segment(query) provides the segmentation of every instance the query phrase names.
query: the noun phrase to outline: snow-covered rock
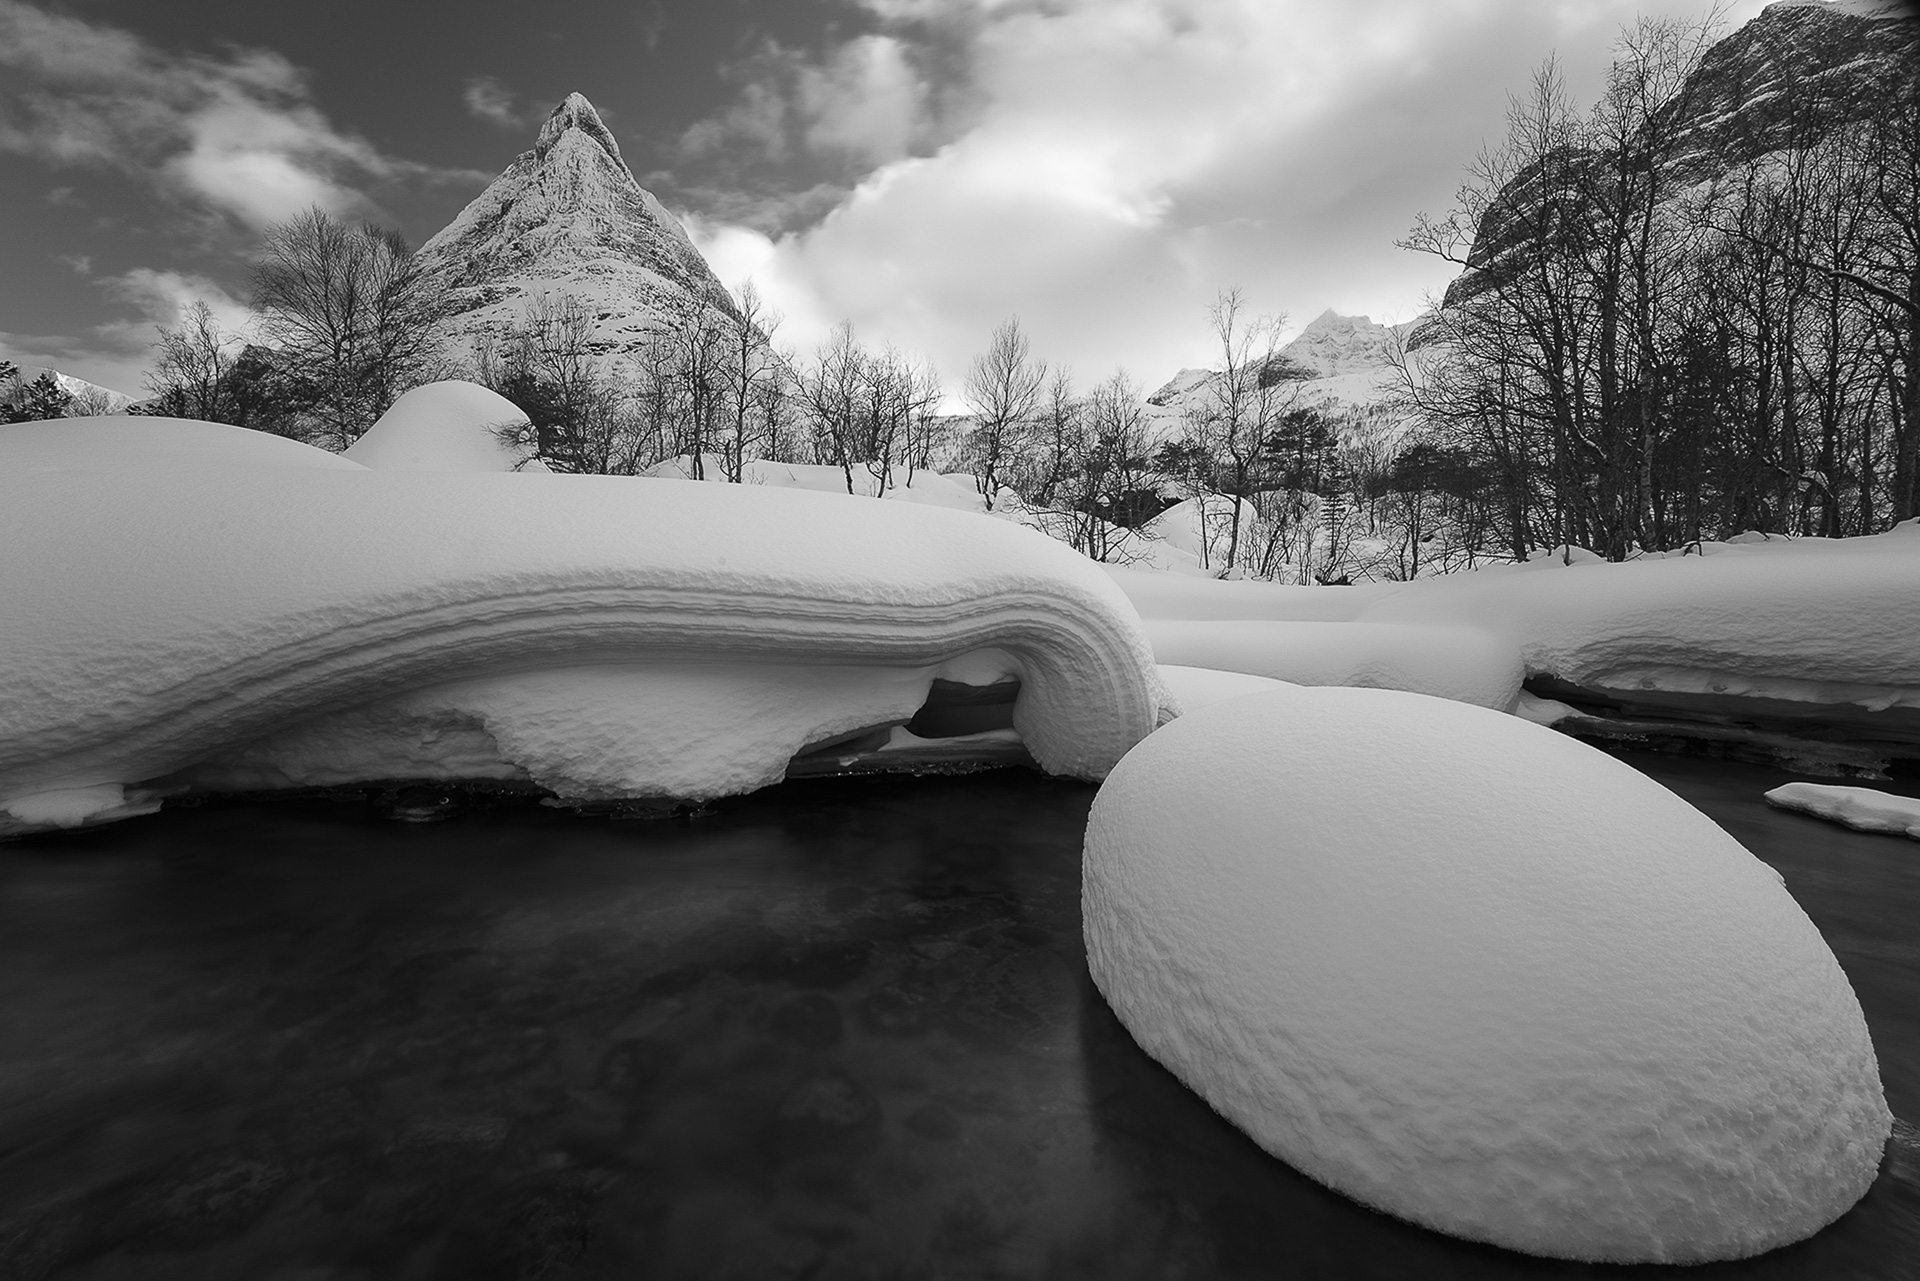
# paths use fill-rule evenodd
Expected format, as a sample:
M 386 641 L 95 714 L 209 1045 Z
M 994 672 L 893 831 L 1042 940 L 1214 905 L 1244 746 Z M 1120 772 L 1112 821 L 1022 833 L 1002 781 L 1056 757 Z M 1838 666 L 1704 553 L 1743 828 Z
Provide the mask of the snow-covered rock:
M 1011 718 L 1033 759 L 1052 772 L 1096 778 L 1169 712 L 1137 616 L 1108 578 L 1069 549 L 1019 526 L 940 508 L 762 487 L 608 477 L 371 471 L 341 458 L 326 467 L 239 462 L 32 470 L 10 467 L 0 450 L 0 776 L 0 805 L 17 827 L 47 793 L 134 788 L 211 761 L 231 770 L 264 760 L 263 778 L 289 760 L 316 772 L 313 743 L 330 739 L 373 761 L 445 748 L 579 795 L 711 795 L 775 776 L 791 750 L 845 731 L 847 719 L 904 720 L 946 665 L 980 653 L 1021 684 Z M 665 744 L 693 742 L 685 699 L 666 711 L 666 673 L 693 662 L 711 675 L 706 772 L 643 741 L 648 717 L 681 717 Z M 872 697 L 826 669 L 860 669 L 886 692 Z
M 413 388 L 398 398 L 383 416 L 344 452 L 344 457 L 376 471 L 477 472 L 548 471 L 537 459 L 527 460 L 499 440 L 498 429 L 527 422 L 526 414 L 503 396 L 469 381 L 449 380 Z
M 1300 685 L 1357 686 L 1403 690 L 1466 702 L 1500 711 L 1513 710 L 1524 674 L 1518 648 L 1510 641 L 1473 626 L 1401 623 L 1224 621 L 1197 622 L 1154 620 L 1145 623 L 1158 663 L 1252 674 Z
M 1765 865 L 1681 799 L 1607 755 L 1514 717 L 1393 690 L 1299 689 L 1222 701 L 1192 712 L 1146 738 L 1111 773 L 1094 803 L 1086 839 L 1083 907 L 1091 973 L 1138 1043 L 1271 1153 L 1365 1204 L 1445 1232 L 1541 1255 L 1587 1260 L 1692 1262 L 1743 1257 L 1808 1236 L 1848 1209 L 1872 1184 L 1890 1128 L 1873 1048 L 1853 990 L 1815 928 Z
M 499 336 L 539 300 L 575 299 L 595 320 L 593 347 L 615 369 L 626 366 L 656 328 L 713 307 L 731 314 L 735 306 L 677 219 L 635 179 L 612 136 L 587 98 L 575 92 L 558 105 L 543 126 L 533 149 L 521 155 L 448 225 L 421 246 L 421 266 L 444 280 L 452 292 L 455 314 L 445 327 L 455 346 L 470 346 L 488 334 Z
M 1862 787 L 1793 782 L 1774 788 L 1763 795 L 1767 803 L 1776 807 L 1803 812 L 1859 830 L 1900 835 L 1920 839 L 1920 800 Z

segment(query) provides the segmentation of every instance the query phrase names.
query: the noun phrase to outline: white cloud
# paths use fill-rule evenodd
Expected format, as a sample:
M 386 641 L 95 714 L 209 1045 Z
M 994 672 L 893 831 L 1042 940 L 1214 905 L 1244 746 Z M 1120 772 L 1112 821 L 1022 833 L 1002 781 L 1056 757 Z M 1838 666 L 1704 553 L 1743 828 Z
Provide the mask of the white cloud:
M 235 50 L 220 58 L 169 54 L 122 30 L 44 11 L 17 0 L 0 0 L 0 149 L 63 164 L 100 166 L 152 178 L 172 194 L 259 228 L 314 205 L 336 212 L 362 212 L 371 207 L 361 189 L 366 183 L 406 174 L 433 176 L 434 170 L 382 155 L 371 143 L 336 129 L 310 102 L 299 70 L 272 51 Z
M 139 398 L 143 396 L 157 325 L 177 326 L 194 302 L 206 302 L 221 330 L 241 342 L 252 334 L 253 312 L 214 281 L 200 275 L 138 267 L 100 282 L 110 297 L 135 309 L 137 316 L 106 322 L 81 335 L 39 335 L 0 332 L 0 358 L 22 366 L 48 367 Z
M 465 84 L 462 97 L 464 104 L 471 115 L 500 127 L 517 131 L 524 129 L 529 122 L 537 123 L 537 116 L 521 103 L 511 91 L 492 77 L 481 76 L 470 78 Z
M 805 137 L 813 150 L 839 151 L 872 163 L 882 163 L 906 156 L 921 126 L 927 87 L 911 64 L 903 41 L 887 35 L 864 35 L 842 45 L 825 65 L 802 68 L 797 89 L 798 105 L 808 122 Z
M 1150 386 L 1182 365 L 1206 360 L 1203 310 L 1219 288 L 1241 286 L 1256 309 L 1289 311 L 1297 325 L 1326 307 L 1406 320 L 1450 272 L 1393 247 L 1421 209 L 1443 212 L 1481 139 L 1499 130 L 1507 91 L 1522 88 L 1532 67 L 1557 45 L 1582 97 L 1597 93 L 1614 33 L 1642 5 L 1626 0 L 1060 0 L 1045 5 L 863 0 L 890 29 L 847 42 L 801 83 L 834 87 L 812 100 L 808 141 L 860 151 L 879 163 L 815 226 L 774 239 L 722 224 L 702 227 L 702 240 L 790 315 L 789 337 L 804 342 L 844 317 L 868 335 L 932 355 L 951 385 L 999 318 L 1018 313 L 1044 356 L 1072 364 L 1088 382 L 1122 364 Z M 913 74 L 915 23 L 945 22 L 963 35 L 964 122 L 930 155 L 907 154 L 927 110 L 925 80 Z M 1650 6 L 1696 17 L 1684 0 L 1650 0 Z M 1759 2 L 1741 0 L 1736 22 Z
M 254 312 L 213 281 L 201 275 L 137 267 L 107 282 L 108 293 L 138 308 L 145 320 L 138 340 L 143 344 L 152 341 L 154 325 L 177 326 L 189 308 L 196 303 L 206 303 L 223 332 L 243 339 L 252 334 Z M 124 322 L 120 329 L 130 333 L 139 322 Z M 106 332 L 120 331 L 110 327 Z

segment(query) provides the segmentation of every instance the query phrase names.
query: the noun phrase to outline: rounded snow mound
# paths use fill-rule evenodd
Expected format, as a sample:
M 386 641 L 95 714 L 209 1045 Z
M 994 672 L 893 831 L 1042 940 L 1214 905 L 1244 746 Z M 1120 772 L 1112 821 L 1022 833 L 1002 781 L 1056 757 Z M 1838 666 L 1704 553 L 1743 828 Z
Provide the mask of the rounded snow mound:
M 55 420 L 0 426 L 0 469 L 21 472 L 146 472 L 158 467 L 286 467 L 362 471 L 358 464 L 313 446 L 257 430 L 198 420 L 121 414 Z
M 547 471 L 538 461 L 524 462 L 521 456 L 498 439 L 497 429 L 527 421 L 526 413 L 504 397 L 480 385 L 458 379 L 418 386 L 399 397 L 383 416 L 344 452 L 343 456 L 377 471 L 473 472 Z
M 1512 716 L 1399 691 L 1317 687 L 1257 695 L 1206 706 L 1154 732 L 1124 757 L 1097 795 L 1086 836 L 1083 905 L 1090 966 L 1099 988 L 1141 1045 L 1271 1153 L 1362 1203 L 1448 1233 L 1536 1254 L 1582 1260 L 1696 1262 L 1749 1256 L 1811 1235 L 1853 1205 L 1872 1184 L 1892 1124 L 1855 992 L 1817 931 L 1767 867 L 1680 798 L 1600 752 Z

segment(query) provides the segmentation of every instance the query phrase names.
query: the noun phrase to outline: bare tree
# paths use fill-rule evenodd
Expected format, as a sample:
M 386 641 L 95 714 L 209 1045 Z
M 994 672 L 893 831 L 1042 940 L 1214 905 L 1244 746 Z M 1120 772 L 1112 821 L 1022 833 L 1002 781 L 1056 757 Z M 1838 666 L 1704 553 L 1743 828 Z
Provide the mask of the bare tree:
M 716 441 L 727 482 L 741 483 L 744 467 L 757 449 L 771 448 L 775 440 L 784 393 L 779 386 L 788 375 L 770 342 L 781 318 L 766 308 L 753 281 L 742 286 L 737 315 L 727 318 L 725 359 L 720 374 L 724 384 L 723 429 Z
M 1020 448 L 1020 434 L 1034 411 L 1046 379 L 1046 363 L 1035 359 L 1017 317 L 1010 317 L 994 330 L 987 351 L 974 359 L 964 382 L 963 393 L 977 421 L 968 440 L 976 482 L 989 511 L 1011 455 Z
M 855 492 L 854 465 L 861 460 L 857 441 L 862 388 L 866 375 L 867 354 L 856 339 L 850 321 L 837 325 L 800 383 L 802 405 L 812 439 L 812 451 L 816 462 L 832 464 L 842 470 L 849 495 Z
M 422 271 L 408 244 L 396 233 L 367 223 L 349 227 L 317 207 L 269 231 L 253 272 L 253 292 L 263 334 L 281 353 L 303 387 L 315 442 L 339 449 L 351 444 L 405 389 L 438 375 L 442 364 L 434 327 L 447 311 L 447 296 L 442 282 Z
M 159 326 L 152 366 L 145 378 L 157 414 L 216 422 L 233 422 L 237 417 L 230 384 L 236 358 L 232 350 L 236 340 L 221 330 L 208 303 L 198 300 L 187 309 L 177 326 Z
M 627 475 L 639 473 L 661 460 L 661 444 L 629 388 L 608 375 L 594 349 L 594 317 L 577 298 L 544 296 L 530 304 L 516 323 L 496 342 L 482 342 L 476 358 L 479 379 L 514 403 L 528 416 L 524 422 L 502 424 L 496 429 L 502 443 L 558 472 Z

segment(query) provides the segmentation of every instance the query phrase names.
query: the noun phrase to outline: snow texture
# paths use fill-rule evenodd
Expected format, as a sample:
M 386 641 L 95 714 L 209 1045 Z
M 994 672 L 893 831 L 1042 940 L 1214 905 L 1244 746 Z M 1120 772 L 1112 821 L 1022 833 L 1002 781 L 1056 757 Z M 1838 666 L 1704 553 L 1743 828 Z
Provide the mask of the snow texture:
M 1145 623 L 1158 662 L 1256 675 L 1300 685 L 1361 686 L 1408 690 L 1510 712 L 1514 707 L 1524 675 L 1516 646 L 1479 628 L 1458 625 L 1310 622 L 1224 621 L 1190 622 L 1159 620 Z
M 378 471 L 477 472 L 548 471 L 538 460 L 528 461 L 498 439 L 498 429 L 527 422 L 527 414 L 503 396 L 472 382 L 449 380 L 417 387 L 400 396 L 384 415 L 346 451 L 344 457 Z
M 324 742 L 378 759 L 436 754 L 542 780 L 569 795 L 712 795 L 776 778 L 792 750 L 854 727 L 908 717 L 942 667 L 982 650 L 1022 683 L 1012 719 L 1032 757 L 1047 771 L 1095 779 L 1170 713 L 1135 613 L 1108 578 L 1068 548 L 1017 526 L 935 507 L 768 488 L 611 477 L 374 471 L 270 438 L 212 428 L 237 446 L 223 466 L 204 448 L 178 467 L 13 467 L 13 452 L 45 461 L 36 436 L 17 452 L 0 443 L 0 653 L 0 806 L 19 827 L 49 793 L 134 787 L 195 768 L 325 774 Z
M 1666 556 L 1617 564 L 1538 561 L 1410 582 L 1329 588 L 1209 580 L 1109 569 L 1150 625 L 1162 620 L 1245 620 L 1455 625 L 1477 627 L 1516 646 L 1527 674 L 1548 674 L 1598 692 L 1708 694 L 1874 710 L 1920 705 L 1920 520 L 1872 537 L 1706 544 L 1703 555 Z M 1160 662 L 1195 662 L 1161 653 Z
M 1172 696 L 1182 714 L 1229 699 L 1291 688 L 1287 682 L 1239 672 L 1201 667 L 1161 664 L 1158 669 L 1162 683 Z
M 1771 871 L 1698 811 L 1622 763 L 1557 733 L 1477 707 L 1390 690 L 1300 689 L 1224 701 L 1186 715 L 1141 742 L 1112 772 L 1094 802 L 1086 838 L 1082 905 L 1092 976 L 1136 1041 L 1268 1151 L 1362 1203 L 1445 1232 L 1535 1254 L 1583 1260 L 1695 1262 L 1748 1256 L 1808 1236 L 1847 1210 L 1872 1184 L 1892 1124 L 1856 995 L 1823 940 Z
M 1807 813 L 1857 830 L 1895 834 L 1920 839 L 1920 800 L 1862 787 L 1793 782 L 1768 791 L 1763 798 L 1772 806 Z

